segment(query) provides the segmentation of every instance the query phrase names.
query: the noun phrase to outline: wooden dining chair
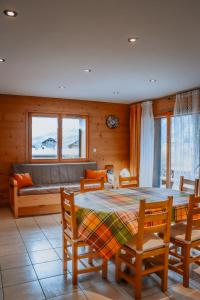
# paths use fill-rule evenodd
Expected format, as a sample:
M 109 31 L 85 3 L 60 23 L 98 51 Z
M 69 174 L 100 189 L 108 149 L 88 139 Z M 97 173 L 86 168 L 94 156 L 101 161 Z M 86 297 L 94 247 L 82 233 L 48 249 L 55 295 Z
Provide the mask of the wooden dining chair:
M 96 179 L 92 179 L 80 178 L 80 192 L 83 193 L 93 191 L 99 190 L 103 190 L 104 188 L 104 178 L 102 177 L 103 178 Z
M 67 262 L 71 260 L 72 262 L 72 281 L 73 285 L 77 285 L 78 277 L 79 274 L 87 273 L 91 272 L 102 271 L 102 277 L 107 279 L 107 260 L 103 259 L 100 264 L 95 264 L 92 258 L 101 258 L 101 255 L 97 252 L 85 242 L 78 236 L 76 214 L 76 208 L 74 202 L 74 193 L 71 193 L 64 190 L 64 188 L 61 188 L 61 200 L 62 216 L 63 238 L 63 266 L 64 272 L 67 272 Z M 78 266 L 78 262 L 80 262 L 83 268 L 79 269 Z
M 195 194 L 196 196 L 199 195 L 199 179 L 192 180 L 184 178 L 184 176 L 180 176 L 180 181 L 179 190 L 182 192 L 187 192 L 191 194 Z
M 184 287 L 189 287 L 189 282 L 190 264 L 195 263 L 200 264 L 200 197 L 196 197 L 195 195 L 190 195 L 189 200 L 189 205 L 187 218 L 187 222 L 177 223 L 172 225 L 171 228 L 170 241 L 173 245 L 172 249 L 170 249 L 170 254 L 172 257 L 171 263 L 169 264 L 169 268 L 174 271 L 183 276 L 183 283 Z M 194 255 L 194 251 L 190 251 L 195 248 L 198 253 L 199 251 L 198 255 Z M 178 248 L 182 251 L 177 251 Z
M 121 278 L 122 278 L 135 287 L 135 300 L 141 300 L 142 278 L 151 273 L 158 273 L 162 281 L 162 291 L 166 291 L 168 283 L 168 259 L 169 247 L 170 227 L 172 211 L 172 203 L 173 197 L 168 197 L 168 200 L 148 203 L 144 200 L 140 200 L 140 206 L 138 220 L 138 232 L 134 239 L 123 246 L 118 252 L 116 256 L 116 281 L 119 282 Z M 162 239 L 156 234 L 163 231 Z M 121 270 L 123 265 L 126 266 L 125 270 Z M 128 267 L 129 272 L 126 271 Z M 161 258 L 160 262 L 158 258 Z M 145 268 L 142 268 L 144 264 Z
M 139 181 L 138 177 L 134 176 L 125 177 L 119 176 L 119 187 L 122 188 L 137 187 L 139 186 Z

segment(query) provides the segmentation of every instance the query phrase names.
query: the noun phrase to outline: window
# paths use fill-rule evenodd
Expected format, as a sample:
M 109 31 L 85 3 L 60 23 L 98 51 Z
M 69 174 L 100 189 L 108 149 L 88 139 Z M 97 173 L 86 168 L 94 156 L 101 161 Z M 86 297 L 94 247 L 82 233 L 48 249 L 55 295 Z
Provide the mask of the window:
M 33 116 L 32 119 L 32 159 L 57 159 L 58 157 L 58 118 L 56 117 L 47 117 Z
M 199 144 L 200 140 L 199 123 L 199 115 L 195 117 L 189 114 L 175 117 L 169 114 L 165 117 L 157 118 L 155 120 L 155 143 L 154 166 L 154 186 L 159 187 L 170 187 L 178 189 L 179 183 L 179 179 L 182 174 L 185 178 L 194 180 L 194 179 L 199 177 L 200 167 Z M 195 132 L 194 128 L 197 128 Z
M 161 186 L 165 186 L 166 185 L 167 167 L 167 119 L 165 118 L 161 118 L 161 165 L 160 180 L 160 184 Z
M 45 115 L 33 114 L 29 114 L 29 157 L 31 161 L 41 161 L 45 160 L 54 161 L 77 160 L 88 160 L 87 153 L 88 153 L 87 148 L 88 143 L 87 138 L 88 134 L 87 130 L 88 126 L 88 118 L 85 116 L 68 116 L 60 114 Z
M 86 158 L 86 119 L 76 118 L 63 118 L 62 121 L 62 157 L 63 159 L 74 158 Z

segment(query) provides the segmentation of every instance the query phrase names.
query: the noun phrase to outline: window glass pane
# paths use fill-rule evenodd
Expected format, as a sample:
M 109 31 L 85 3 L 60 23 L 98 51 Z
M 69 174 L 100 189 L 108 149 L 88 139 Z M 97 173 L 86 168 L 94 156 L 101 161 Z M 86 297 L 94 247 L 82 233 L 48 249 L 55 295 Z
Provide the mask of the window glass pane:
M 167 119 L 165 118 L 161 118 L 161 165 L 160 182 L 160 186 L 166 187 L 166 180 L 167 162 Z
M 78 158 L 86 158 L 86 120 L 82 118 L 74 118 L 70 117 L 72 118 L 63 118 L 62 123 L 62 157 L 63 159 Z
M 185 115 L 177 116 L 171 118 L 171 168 L 172 172 L 171 175 L 174 182 L 174 187 L 177 188 L 179 187 L 179 182 L 180 176 L 184 176 L 185 178 L 193 180 L 199 177 L 199 165 L 200 158 L 199 153 L 200 153 L 199 149 L 200 125 L 199 118 L 199 114 L 189 114 Z
M 55 159 L 58 157 L 57 150 L 57 141 L 58 123 L 58 119 L 55 117 L 43 117 L 33 116 L 32 119 L 32 159 Z

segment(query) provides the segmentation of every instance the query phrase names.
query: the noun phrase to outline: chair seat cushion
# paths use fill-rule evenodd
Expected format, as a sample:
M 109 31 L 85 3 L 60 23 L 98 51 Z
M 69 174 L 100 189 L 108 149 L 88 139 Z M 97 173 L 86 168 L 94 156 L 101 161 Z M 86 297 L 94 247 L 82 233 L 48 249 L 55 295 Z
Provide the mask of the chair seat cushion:
M 75 183 L 74 182 L 72 183 L 49 184 L 43 185 L 38 185 L 21 188 L 18 192 L 19 196 L 37 195 L 44 194 L 56 194 L 60 193 L 60 187 L 63 187 L 71 191 L 72 192 L 80 192 L 80 184 L 79 182 Z M 100 186 L 97 184 L 89 184 L 88 183 L 87 188 L 95 188 Z M 104 186 L 107 189 L 112 188 L 112 185 L 109 183 L 105 183 Z
M 182 223 L 178 223 L 171 226 L 171 231 L 170 235 L 172 239 L 175 239 L 180 241 L 183 242 L 185 241 L 185 237 L 186 223 L 180 222 Z M 192 231 L 191 241 L 195 241 L 199 239 L 200 239 L 200 228 L 193 228 Z
M 149 233 L 144 235 L 143 246 L 143 250 L 144 252 L 163 247 L 165 245 L 162 239 L 157 236 L 158 235 L 151 233 Z M 126 246 L 127 246 L 133 250 L 136 251 L 136 241 L 137 235 L 134 239 L 127 243 L 126 242 Z

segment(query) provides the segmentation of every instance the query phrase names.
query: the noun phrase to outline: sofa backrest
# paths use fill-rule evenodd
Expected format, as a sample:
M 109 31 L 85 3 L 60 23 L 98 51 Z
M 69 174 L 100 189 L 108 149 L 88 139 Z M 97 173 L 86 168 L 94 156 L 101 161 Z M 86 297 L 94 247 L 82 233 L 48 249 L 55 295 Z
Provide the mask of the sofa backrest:
M 12 167 L 12 172 L 15 173 L 29 173 L 32 177 L 33 183 L 37 185 L 41 185 L 59 183 L 78 182 L 80 181 L 80 177 L 84 177 L 85 173 L 85 170 L 88 169 L 96 170 L 97 166 L 96 162 L 81 162 L 79 163 L 62 163 L 40 164 L 14 164 Z

